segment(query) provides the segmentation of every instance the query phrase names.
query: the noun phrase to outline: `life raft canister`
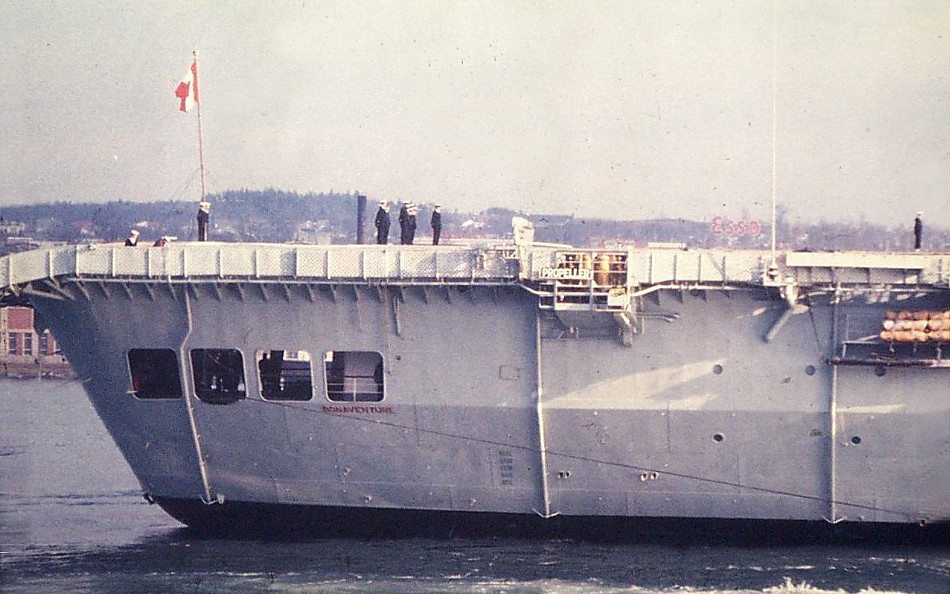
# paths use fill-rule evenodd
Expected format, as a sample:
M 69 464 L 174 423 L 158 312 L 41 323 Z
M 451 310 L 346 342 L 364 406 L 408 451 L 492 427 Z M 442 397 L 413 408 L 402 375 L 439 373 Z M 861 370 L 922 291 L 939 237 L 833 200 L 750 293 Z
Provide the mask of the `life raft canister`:
M 595 256 L 595 266 L 594 279 L 596 284 L 603 286 L 611 285 L 610 284 L 611 256 L 607 254 L 599 254 Z

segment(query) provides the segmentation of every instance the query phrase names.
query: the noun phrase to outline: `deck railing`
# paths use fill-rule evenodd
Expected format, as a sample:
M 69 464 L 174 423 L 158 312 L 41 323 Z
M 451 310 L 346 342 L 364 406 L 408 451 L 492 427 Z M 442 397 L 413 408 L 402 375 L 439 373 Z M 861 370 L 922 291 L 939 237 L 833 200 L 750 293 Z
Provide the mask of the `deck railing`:
M 580 250 L 574 248 L 501 244 L 479 246 L 301 245 L 180 242 L 160 247 L 127 247 L 116 244 L 53 247 L 9 255 L 0 259 L 0 286 L 4 289 L 42 279 L 67 277 L 125 281 L 242 279 L 255 280 L 404 283 L 479 282 L 506 283 L 522 281 L 535 285 L 563 277 L 565 264 L 577 268 L 577 262 L 587 262 L 590 283 L 604 284 L 597 277 L 609 271 L 609 285 L 632 287 L 663 285 L 688 286 L 792 281 L 804 285 L 923 285 L 947 287 L 950 276 L 950 254 L 807 253 L 779 252 L 775 276 L 769 275 L 772 259 L 768 251 L 738 250 L 633 249 L 628 251 Z M 597 268 L 597 262 L 612 254 L 624 262 L 621 267 Z
M 24 252 L 5 257 L 0 272 L 0 286 L 7 287 L 44 278 L 68 277 L 133 280 L 166 279 L 315 279 L 333 281 L 439 281 L 472 282 L 517 279 L 517 265 L 509 259 L 510 251 L 491 248 L 404 246 L 335 245 L 329 246 L 267 244 L 199 243 L 195 242 L 144 248 L 113 245 L 70 246 Z
M 624 263 L 622 268 L 626 274 L 625 282 L 615 282 L 616 274 L 610 273 L 611 285 L 637 286 L 672 283 L 746 283 L 761 282 L 770 262 L 769 252 L 756 251 L 646 249 L 637 249 L 622 252 Z M 562 277 L 556 273 L 566 265 L 574 269 L 579 260 L 591 274 L 585 276 L 596 282 L 601 254 L 613 254 L 617 252 L 605 250 L 549 249 L 539 250 L 533 248 L 526 252 L 523 262 L 523 278 L 538 281 Z M 616 270 L 615 266 L 606 270 Z

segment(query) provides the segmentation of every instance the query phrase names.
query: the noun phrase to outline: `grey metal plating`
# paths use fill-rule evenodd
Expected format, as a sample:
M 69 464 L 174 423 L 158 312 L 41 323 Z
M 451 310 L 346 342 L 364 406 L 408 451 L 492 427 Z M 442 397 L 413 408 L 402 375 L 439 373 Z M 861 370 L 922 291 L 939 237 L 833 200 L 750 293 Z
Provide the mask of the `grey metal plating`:
M 950 310 L 950 254 L 783 253 L 773 263 L 769 253 L 720 250 L 598 250 L 521 246 L 313 246 L 175 243 L 162 248 L 68 247 L 3 257 L 0 276 L 4 288 L 24 293 L 51 327 L 96 408 L 148 495 L 158 498 L 324 506 L 588 516 L 640 516 L 906 522 L 950 520 L 950 371 L 940 342 L 894 346 L 875 339 L 886 310 Z M 330 401 L 320 355 L 334 352 L 378 352 L 383 360 L 385 391 L 380 403 Z M 313 398 L 301 402 L 264 399 L 254 353 L 272 348 L 313 353 Z M 243 358 L 246 397 L 228 405 L 197 399 L 189 354 L 194 349 L 237 349 Z M 147 400 L 134 397 L 127 353 L 134 349 L 170 349 L 177 354 L 183 398 Z

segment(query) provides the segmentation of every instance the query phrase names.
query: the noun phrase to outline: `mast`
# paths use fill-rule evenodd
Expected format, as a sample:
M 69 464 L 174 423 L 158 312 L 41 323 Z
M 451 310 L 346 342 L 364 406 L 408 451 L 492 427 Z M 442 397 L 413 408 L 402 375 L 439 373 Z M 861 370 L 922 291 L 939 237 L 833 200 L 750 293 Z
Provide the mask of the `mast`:
M 194 94 L 197 111 L 199 156 L 199 163 L 201 191 L 200 202 L 205 201 L 206 193 L 206 186 L 205 169 L 203 151 L 203 140 L 201 118 L 201 103 L 199 95 L 198 76 L 198 51 L 196 47 L 193 51 L 194 65 Z
M 771 255 L 771 265 L 776 266 L 776 234 L 777 210 L 777 102 L 777 0 L 773 0 L 772 7 L 772 68 L 771 109 L 772 114 L 771 155 L 771 239 L 770 251 Z M 200 124 L 200 107 L 199 109 L 199 126 Z

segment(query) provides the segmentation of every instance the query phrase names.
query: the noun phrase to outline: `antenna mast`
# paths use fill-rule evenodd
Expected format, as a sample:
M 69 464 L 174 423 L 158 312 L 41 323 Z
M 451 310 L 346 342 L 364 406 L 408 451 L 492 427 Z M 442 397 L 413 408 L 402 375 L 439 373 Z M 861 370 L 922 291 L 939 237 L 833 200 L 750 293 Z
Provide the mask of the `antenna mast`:
M 777 68 L 777 1 L 773 0 L 772 31 L 772 86 L 771 93 L 772 129 L 772 156 L 771 189 L 771 265 L 776 266 L 776 235 L 777 209 L 776 205 L 777 185 Z

